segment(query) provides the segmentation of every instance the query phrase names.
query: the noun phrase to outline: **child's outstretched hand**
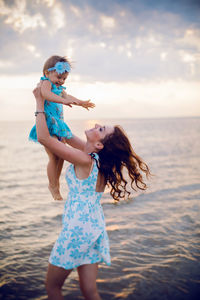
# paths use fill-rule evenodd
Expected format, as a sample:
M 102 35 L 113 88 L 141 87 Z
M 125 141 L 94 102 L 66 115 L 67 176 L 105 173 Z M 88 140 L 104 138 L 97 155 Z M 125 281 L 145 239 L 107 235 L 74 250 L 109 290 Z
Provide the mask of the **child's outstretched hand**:
M 89 110 L 89 108 L 94 108 L 95 106 L 95 104 L 91 102 L 90 98 L 89 100 L 83 101 L 79 101 L 81 102 L 77 105 L 81 106 L 86 109 Z
M 64 91 L 62 93 L 63 103 L 64 105 L 68 105 L 68 106 L 72 107 L 72 105 L 82 106 L 82 107 L 87 109 L 88 111 L 89 109 L 90 108 L 94 108 L 95 106 L 95 104 L 90 101 L 92 100 L 88 100 L 84 101 L 77 98 L 73 96 L 68 94 Z

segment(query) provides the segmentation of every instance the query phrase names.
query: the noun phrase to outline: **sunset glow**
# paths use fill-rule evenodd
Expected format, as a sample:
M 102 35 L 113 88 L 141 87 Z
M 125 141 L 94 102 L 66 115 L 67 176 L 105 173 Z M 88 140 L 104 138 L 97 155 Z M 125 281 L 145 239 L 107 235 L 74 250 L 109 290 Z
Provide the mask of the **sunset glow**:
M 32 90 L 42 75 L 42 68 L 46 59 L 53 54 L 66 55 L 72 61 L 73 69 L 66 83 L 67 92 L 82 99 L 91 99 L 96 104 L 96 108 L 89 112 L 74 108 L 70 110 L 66 108 L 65 113 L 70 119 L 89 119 L 114 118 L 118 117 L 125 118 L 200 116 L 199 96 L 200 92 L 199 80 L 200 76 L 200 31 L 199 18 L 200 6 L 192 1 L 184 1 L 184 7 L 179 0 L 172 5 L 151 0 L 151 7 L 148 1 L 143 0 L 125 1 L 101 1 L 101 5 L 94 1 L 85 0 L 80 2 L 53 0 L 42 0 L 36 1 L 16 0 L 11 2 L 0 0 L 1 44 L 0 56 L 1 120 L 28 120 L 32 118 L 35 103 L 32 94 Z

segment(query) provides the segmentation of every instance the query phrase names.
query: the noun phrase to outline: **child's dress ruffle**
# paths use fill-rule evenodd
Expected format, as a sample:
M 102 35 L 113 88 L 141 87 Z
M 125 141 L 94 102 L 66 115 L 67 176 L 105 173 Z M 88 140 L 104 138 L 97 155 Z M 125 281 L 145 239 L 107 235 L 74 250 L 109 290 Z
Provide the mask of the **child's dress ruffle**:
M 45 101 L 44 106 L 44 110 L 45 112 L 47 125 L 49 132 L 51 136 L 57 136 L 60 141 L 64 138 L 69 139 L 73 137 L 73 135 L 70 129 L 66 123 L 64 122 L 63 113 L 63 106 L 61 103 L 57 103 L 46 100 Z M 31 140 L 35 142 L 38 142 L 36 129 L 36 125 L 34 125 L 31 130 L 29 136 L 29 140 Z M 65 87 L 61 86 L 58 87 L 52 83 L 51 84 L 51 91 L 56 94 L 60 96 L 62 92 Z M 41 77 L 41 80 L 48 80 L 51 82 L 48 78 L 44 76 L 45 77 Z

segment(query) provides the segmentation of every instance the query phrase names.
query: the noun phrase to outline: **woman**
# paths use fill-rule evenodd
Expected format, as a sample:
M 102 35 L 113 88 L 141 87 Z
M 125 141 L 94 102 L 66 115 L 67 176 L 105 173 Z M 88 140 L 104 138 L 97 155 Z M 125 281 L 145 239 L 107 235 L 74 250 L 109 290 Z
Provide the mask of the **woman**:
M 127 182 L 122 172 L 122 168 L 126 168 L 131 182 L 131 186 L 134 190 L 137 188 L 145 190 L 147 185 L 143 182 L 142 172 L 147 176 L 150 174 L 148 166 L 134 152 L 128 139 L 125 134 L 119 126 L 101 126 L 96 124 L 94 128 L 85 131 L 86 137 L 86 142 L 80 141 L 76 149 L 68 146 L 50 136 L 46 123 L 44 111 L 44 99 L 40 96 L 40 84 L 33 92 L 36 99 L 36 124 L 38 141 L 59 157 L 71 163 L 66 174 L 66 178 L 69 188 L 68 198 L 65 204 L 62 230 L 52 250 L 49 260 L 46 282 L 46 289 L 50 300 L 64 299 L 61 292 L 64 282 L 69 275 L 73 268 L 77 268 L 79 276 L 80 287 L 84 297 L 89 300 L 100 300 L 96 285 L 98 263 L 104 262 L 110 266 L 109 242 L 105 227 L 104 216 L 100 201 L 104 189 L 107 183 L 111 188 L 111 196 L 116 200 L 123 198 L 131 193 L 126 189 Z

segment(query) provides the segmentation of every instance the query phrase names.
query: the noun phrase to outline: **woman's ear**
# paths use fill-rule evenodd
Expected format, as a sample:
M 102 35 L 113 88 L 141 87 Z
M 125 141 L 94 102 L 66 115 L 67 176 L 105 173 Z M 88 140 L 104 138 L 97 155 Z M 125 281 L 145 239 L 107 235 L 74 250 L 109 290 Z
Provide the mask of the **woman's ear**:
M 99 150 L 103 149 L 104 145 L 99 141 L 95 143 L 95 148 Z
M 48 70 L 45 70 L 44 73 L 45 76 L 47 77 L 49 73 Z

